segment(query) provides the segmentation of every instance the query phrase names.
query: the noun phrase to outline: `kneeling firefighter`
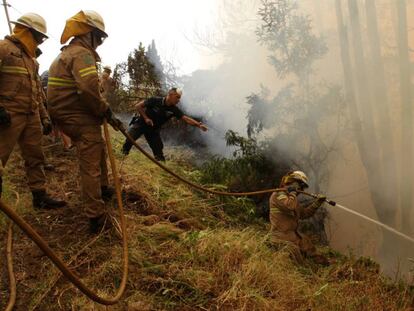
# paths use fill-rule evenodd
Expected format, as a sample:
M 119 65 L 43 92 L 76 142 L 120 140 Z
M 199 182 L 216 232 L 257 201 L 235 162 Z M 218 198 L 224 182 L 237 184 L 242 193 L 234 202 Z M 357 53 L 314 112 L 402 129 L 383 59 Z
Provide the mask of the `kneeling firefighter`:
M 51 123 L 44 106 L 44 97 L 38 72 L 38 64 L 35 58 L 41 53 L 38 47 L 47 37 L 46 21 L 39 15 L 34 13 L 26 13 L 14 22 L 15 26 L 11 36 L 6 36 L 4 40 L 0 40 L 0 152 L 1 166 L 5 167 L 8 160 L 16 144 L 19 145 L 24 162 L 29 187 L 33 195 L 33 207 L 46 209 L 62 207 L 67 204 L 63 201 L 52 199 L 46 192 L 46 178 L 43 170 L 44 156 L 41 145 L 42 131 L 47 132 L 51 130 Z M 0 169 L 0 197 L 2 192 L 2 169 Z
M 322 255 L 318 254 L 315 247 L 307 236 L 298 231 L 299 221 L 313 216 L 319 207 L 326 201 L 326 197 L 318 194 L 318 198 L 309 203 L 308 205 L 304 206 L 298 201 L 298 191 L 302 191 L 308 187 L 308 177 L 301 171 L 293 171 L 285 175 L 282 179 L 280 186 L 281 190 L 275 192 L 271 195 L 269 203 L 270 208 L 271 236 L 274 241 L 281 240 L 290 242 L 296 249 L 295 254 L 298 259 L 302 257 L 310 257 L 323 264 L 328 261 Z
M 105 146 L 101 130 L 104 118 L 115 128 L 121 125 L 120 121 L 114 117 L 108 104 L 101 95 L 98 74 L 97 63 L 101 60 L 95 49 L 103 43 L 107 35 L 102 17 L 94 11 L 85 10 L 78 13 L 67 20 L 61 38 L 62 45 L 73 37 L 69 44 L 61 49 L 61 53 L 56 58 L 49 69 L 48 92 L 48 109 L 53 120 L 62 131 L 71 138 L 77 150 L 80 169 L 82 196 L 85 207 L 86 215 L 89 219 L 90 233 L 98 233 L 107 221 L 104 200 L 109 200 L 113 194 L 113 189 L 108 187 L 108 174 L 107 170 Z

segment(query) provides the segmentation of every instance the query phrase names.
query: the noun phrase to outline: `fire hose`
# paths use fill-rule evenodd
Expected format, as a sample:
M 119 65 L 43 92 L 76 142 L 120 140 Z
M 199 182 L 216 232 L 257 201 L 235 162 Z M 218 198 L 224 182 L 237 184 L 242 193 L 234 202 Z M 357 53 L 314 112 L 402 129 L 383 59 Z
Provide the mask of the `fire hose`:
M 250 192 L 231 192 L 219 191 L 207 188 L 194 183 L 180 176 L 171 170 L 166 166 L 154 158 L 137 143 L 126 130 L 123 126 L 117 127 L 125 137 L 143 154 L 150 160 L 177 179 L 191 187 L 207 193 L 218 195 L 227 196 L 251 196 L 276 192 L 274 191 L 287 190 L 284 188 L 277 188 L 261 190 Z M 314 198 L 318 198 L 317 194 L 314 194 L 299 190 L 297 192 Z M 335 207 L 336 202 L 329 200 L 326 197 L 325 202 Z
M 113 297 L 102 297 L 95 293 L 82 282 L 76 274 L 72 272 L 48 245 L 46 241 L 22 218 L 11 208 L 0 199 L 0 209 L 15 223 L 25 232 L 27 236 L 35 242 L 38 246 L 52 262 L 72 284 L 76 286 L 80 291 L 92 300 L 103 305 L 112 305 L 118 302 L 122 296 L 126 288 L 128 273 L 128 255 L 126 227 L 124 214 L 119 180 L 112 148 L 110 141 L 110 136 L 106 120 L 104 120 L 104 131 L 106 143 L 115 185 L 116 193 L 120 214 L 123 250 L 123 270 L 121 283 L 117 292 Z M 141 147 L 134 140 L 127 132 L 122 125 L 119 129 L 128 140 L 142 153 L 149 159 L 177 179 L 195 189 L 212 194 L 227 196 L 249 196 L 270 193 L 280 190 L 286 190 L 283 188 L 278 188 L 262 190 L 250 192 L 231 192 L 219 191 L 207 188 L 194 183 L 180 176 L 155 159 Z M 316 197 L 316 195 L 301 191 L 299 192 L 309 196 Z M 332 205 L 337 203 L 326 199 L 326 202 Z
M 107 148 L 114 180 L 120 216 L 123 250 L 123 266 L 122 279 L 119 287 L 116 293 L 113 297 L 101 297 L 85 285 L 76 274 L 69 269 L 66 265 L 48 245 L 46 241 L 20 216 L 0 199 L 0 210 L 6 214 L 13 222 L 17 224 L 28 237 L 33 240 L 44 253 L 62 273 L 65 277 L 83 293 L 92 300 L 103 305 L 112 305 L 117 303 L 122 296 L 126 288 L 128 272 L 128 258 L 127 237 L 125 220 L 122 202 L 120 186 L 118 175 L 116 170 L 116 166 L 111 144 L 110 143 L 110 137 L 107 123 L 104 119 L 104 131 Z

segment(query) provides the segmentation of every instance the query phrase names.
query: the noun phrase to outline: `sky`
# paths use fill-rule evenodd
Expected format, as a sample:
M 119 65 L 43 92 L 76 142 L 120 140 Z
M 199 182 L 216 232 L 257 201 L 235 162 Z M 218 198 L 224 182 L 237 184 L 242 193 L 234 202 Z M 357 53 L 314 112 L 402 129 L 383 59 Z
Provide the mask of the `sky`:
M 209 67 L 212 58 L 204 51 L 196 46 L 192 41 L 195 29 L 204 29 L 212 27 L 215 19 L 218 0 L 201 1 L 187 0 L 179 0 L 171 1 L 167 0 L 133 1 L 120 0 L 116 1 L 108 0 L 73 0 L 69 1 L 43 0 L 8 0 L 10 19 L 14 20 L 24 13 L 31 12 L 38 13 L 47 20 L 49 39 L 40 46 L 44 54 L 39 58 L 40 66 L 40 72 L 46 70 L 59 52 L 60 46 L 60 37 L 66 20 L 81 10 L 95 10 L 103 17 L 109 37 L 98 49 L 103 64 L 112 66 L 127 59 L 128 54 L 137 47 L 140 41 L 147 47 L 154 38 L 161 58 L 174 63 L 181 74 L 188 74 L 197 69 Z M 0 32 L 2 36 L 8 34 L 8 28 L 3 7 L 0 12 Z

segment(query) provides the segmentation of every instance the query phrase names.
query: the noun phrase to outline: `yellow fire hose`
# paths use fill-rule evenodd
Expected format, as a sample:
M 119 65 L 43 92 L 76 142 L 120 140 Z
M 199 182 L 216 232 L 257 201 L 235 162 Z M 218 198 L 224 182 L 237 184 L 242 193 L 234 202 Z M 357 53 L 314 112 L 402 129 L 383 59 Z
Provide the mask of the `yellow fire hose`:
M 12 228 L 13 224 L 11 221 L 8 226 L 7 243 L 6 251 L 7 265 L 8 274 L 9 282 L 9 288 L 10 294 L 8 303 L 6 307 L 5 311 L 12 311 L 14 307 L 16 300 L 16 281 L 13 269 L 12 253 L 13 235 L 13 230 Z
M 46 241 L 22 218 L 11 208 L 5 204 L 1 199 L 0 202 L 0 209 L 15 223 L 23 230 L 30 239 L 32 239 L 45 254 L 70 282 L 89 298 L 98 303 L 105 305 L 112 305 L 118 302 L 122 296 L 126 288 L 128 273 L 128 254 L 126 226 L 122 202 L 121 192 L 118 174 L 116 169 L 116 165 L 110 140 L 110 136 L 106 120 L 104 120 L 104 131 L 106 143 L 115 185 L 117 199 L 119 207 L 122 236 L 123 250 L 123 270 L 121 283 L 117 292 L 113 297 L 102 297 L 98 295 L 86 286 L 75 273 L 73 273 L 48 245 Z M 269 193 L 284 189 L 280 188 L 269 189 L 251 192 L 228 192 L 209 189 L 194 183 L 178 175 L 161 163 L 156 160 L 136 143 L 134 139 L 126 132 L 125 127 L 118 128 L 124 135 L 135 147 L 149 159 L 180 181 L 196 189 L 212 194 L 228 196 L 249 196 Z M 304 192 L 300 192 L 313 197 L 315 195 Z M 335 202 L 326 200 L 330 204 Z
M 119 129 L 126 138 L 142 153 L 149 159 L 164 170 L 173 176 L 177 179 L 193 188 L 198 189 L 198 190 L 212 194 L 226 196 L 251 196 L 269 193 L 271 193 L 279 190 L 283 188 L 278 188 L 262 190 L 251 192 L 231 192 L 219 191 L 207 188 L 194 183 L 182 177 L 175 173 L 163 164 L 158 161 L 154 158 L 140 146 L 136 142 L 129 134 L 124 127 L 120 127 Z
M 110 143 L 110 138 L 107 123 L 105 119 L 104 124 L 104 130 L 106 142 L 116 189 L 116 193 L 120 215 L 123 247 L 123 270 L 121 283 L 117 292 L 113 297 L 101 297 L 86 286 L 75 273 L 70 270 L 65 264 L 48 245 L 46 241 L 21 217 L 11 208 L 0 199 L 0 209 L 15 223 L 23 230 L 30 239 L 32 239 L 45 254 L 70 282 L 89 298 L 98 303 L 105 305 L 112 305 L 117 303 L 122 296 L 126 288 L 128 272 L 128 256 L 127 237 L 125 220 L 122 202 L 120 185 L 118 175 L 116 170 L 112 147 Z
M 278 188 L 268 189 L 250 192 L 231 192 L 219 191 L 207 188 L 194 183 L 178 175 L 171 170 L 163 164 L 155 159 L 138 144 L 130 135 L 123 126 L 118 128 L 127 139 L 142 153 L 149 159 L 164 170 L 179 180 L 193 188 L 197 189 L 201 191 L 213 194 L 225 196 L 251 196 L 269 193 L 272 193 L 276 191 L 285 190 L 285 188 Z M 318 198 L 317 194 L 309 193 L 301 190 L 297 190 L 297 192 L 314 198 Z M 336 202 L 326 198 L 325 202 L 335 207 Z

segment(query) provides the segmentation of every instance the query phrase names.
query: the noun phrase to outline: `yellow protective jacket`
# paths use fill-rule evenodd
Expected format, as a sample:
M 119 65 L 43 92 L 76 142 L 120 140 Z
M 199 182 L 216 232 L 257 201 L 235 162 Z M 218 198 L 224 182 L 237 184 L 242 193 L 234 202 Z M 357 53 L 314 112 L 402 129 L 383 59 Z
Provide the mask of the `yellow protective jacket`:
M 271 230 L 286 233 L 290 231 L 293 231 L 297 233 L 300 218 L 301 219 L 305 219 L 313 216 L 316 211 L 323 203 L 316 200 L 306 206 L 302 206 L 298 201 L 296 195 L 289 193 L 283 190 L 275 192 L 271 195 L 269 203 L 270 207 L 270 212 Z
M 75 38 L 66 46 L 62 48 L 62 51 L 54 61 L 49 70 L 48 86 L 47 90 L 48 108 L 51 117 L 57 124 L 74 125 L 101 125 L 103 121 L 103 114 L 109 107 L 101 94 L 96 62 L 100 61 L 99 55 L 79 38 Z
M 40 78 L 38 72 L 39 66 L 36 60 L 28 55 L 18 40 L 10 36 L 6 36 L 4 40 L 0 40 L 0 106 L 3 106 L 7 111 L 25 114 L 31 114 L 40 112 L 41 119 L 49 117 L 48 116 L 44 106 L 45 97 L 41 85 Z

